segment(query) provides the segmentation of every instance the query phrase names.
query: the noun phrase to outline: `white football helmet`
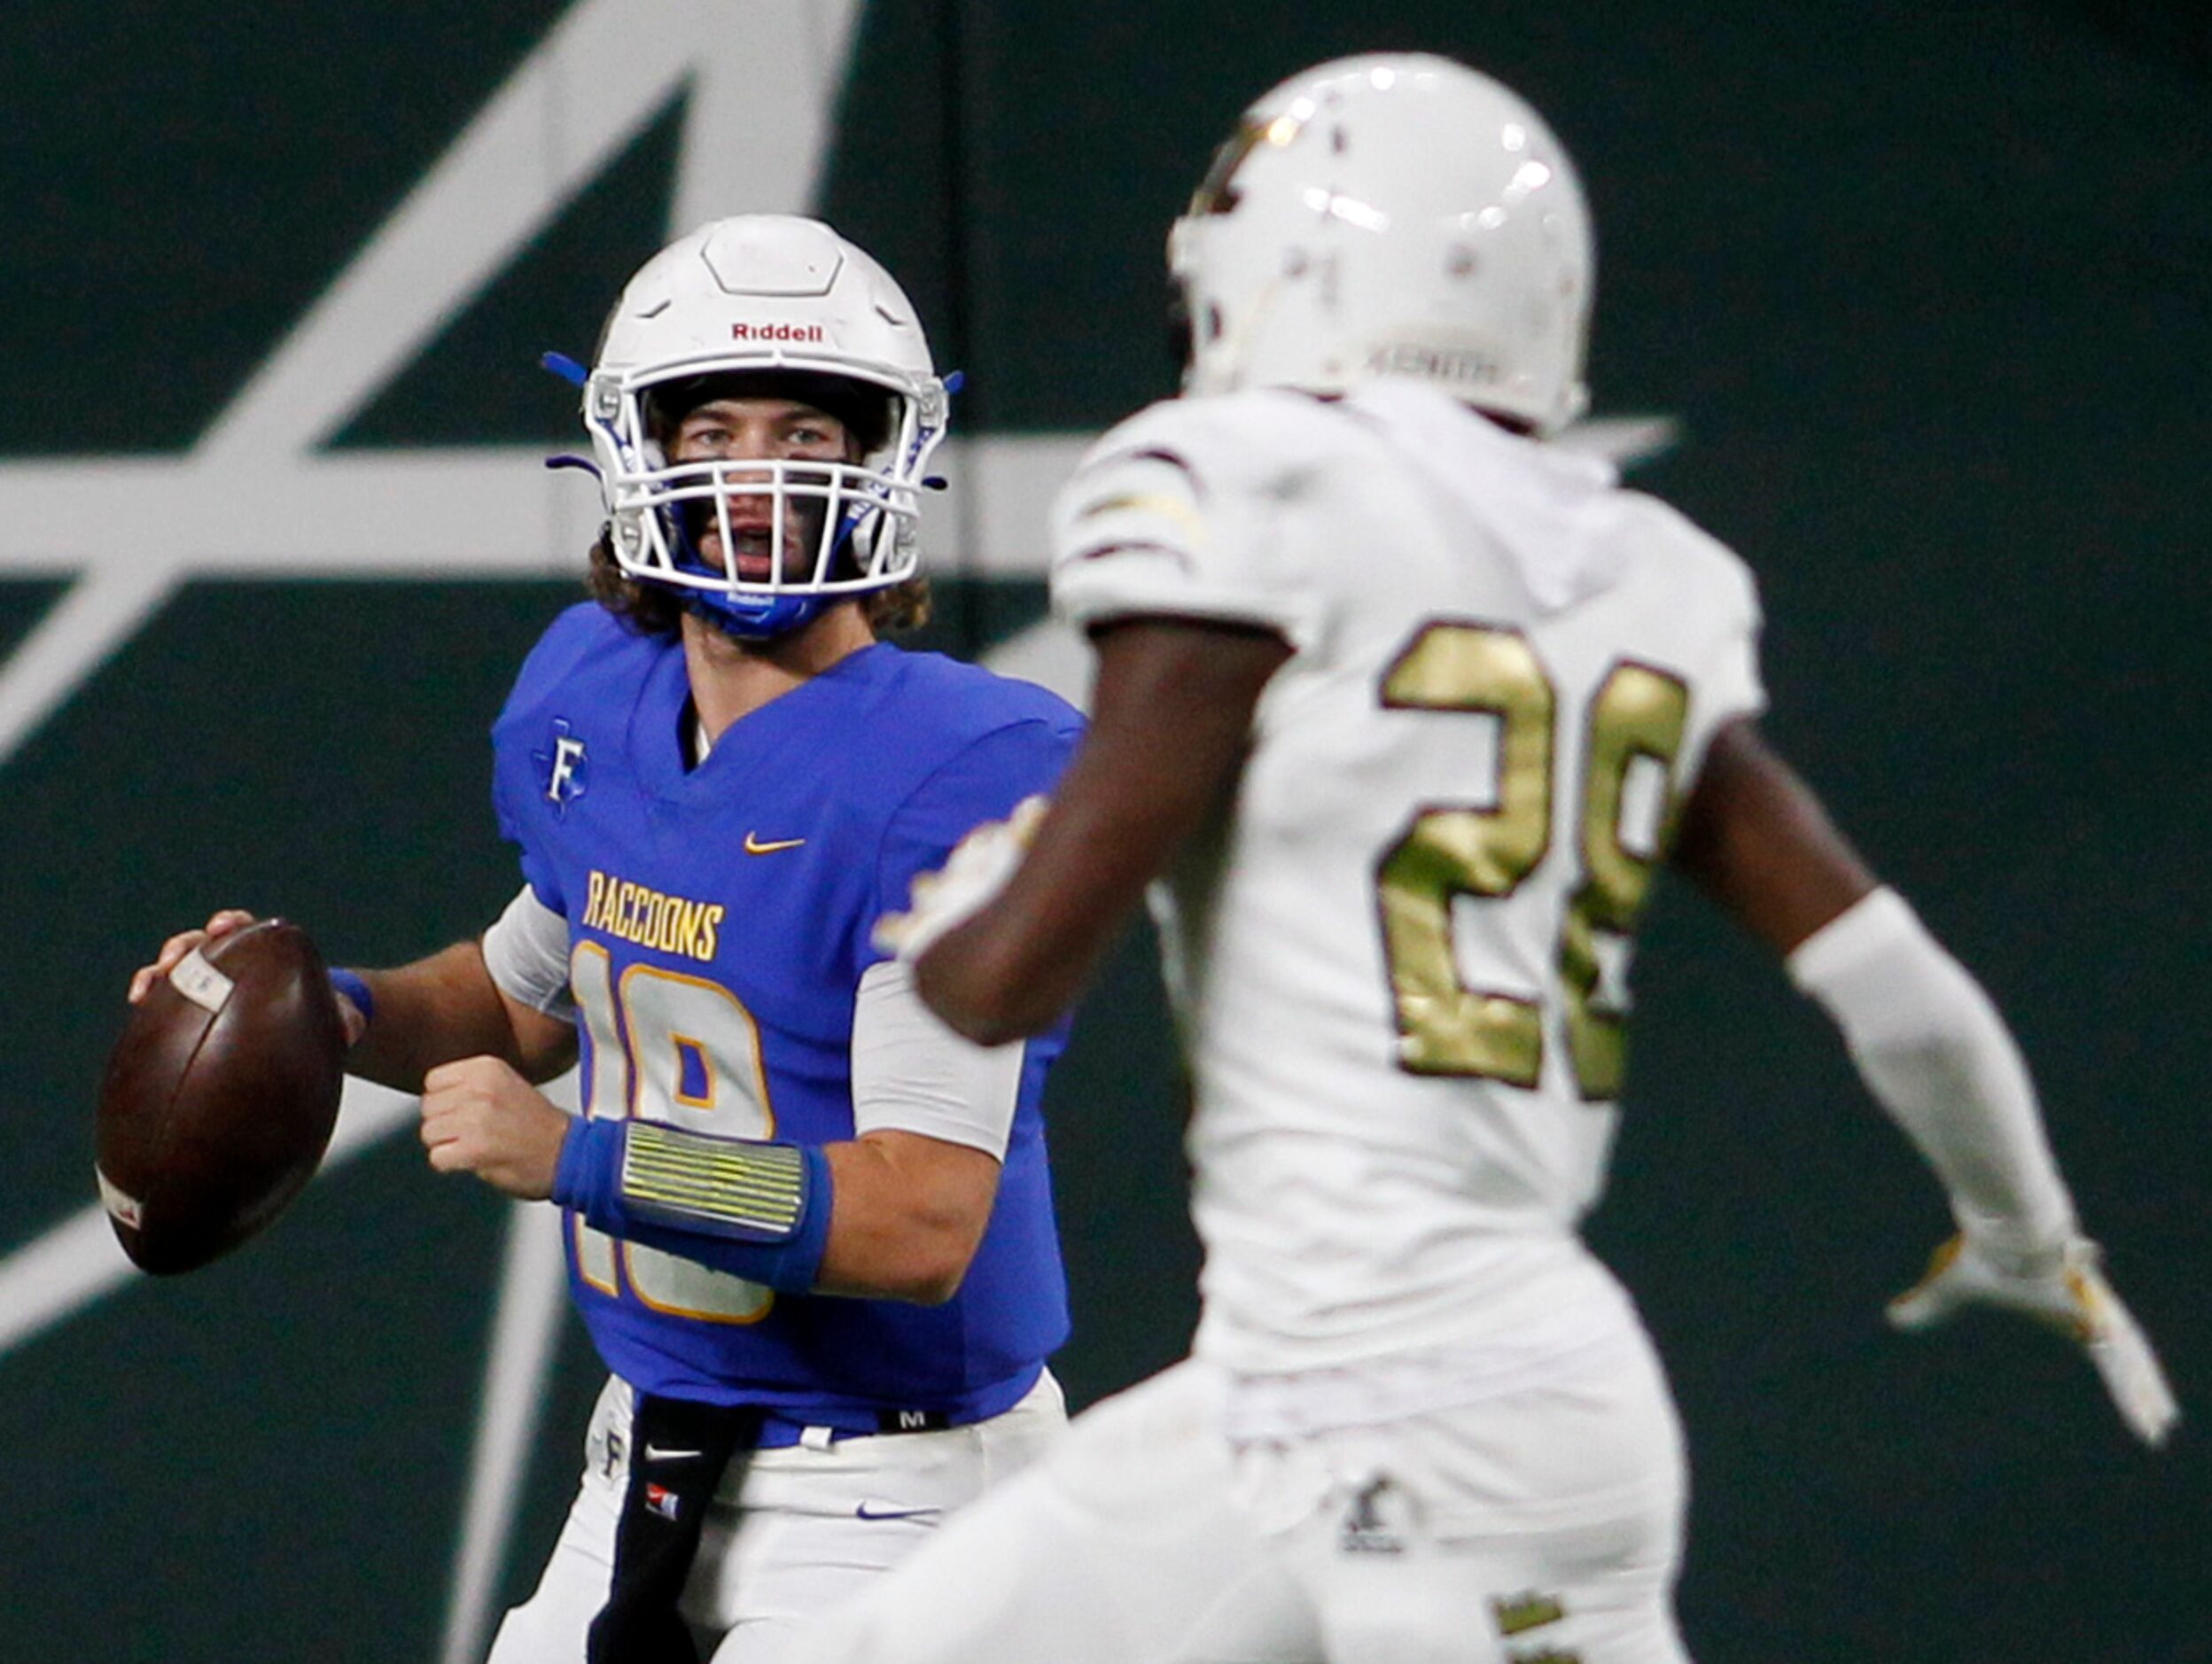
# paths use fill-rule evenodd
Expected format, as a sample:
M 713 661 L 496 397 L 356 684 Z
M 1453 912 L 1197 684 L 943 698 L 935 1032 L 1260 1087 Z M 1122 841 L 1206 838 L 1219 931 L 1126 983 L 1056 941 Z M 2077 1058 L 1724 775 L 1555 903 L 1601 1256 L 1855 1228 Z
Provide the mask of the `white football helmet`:
M 749 638 L 780 635 L 804 624 L 831 599 L 890 587 L 912 577 L 919 567 L 918 499 L 924 466 L 945 434 L 947 400 L 915 310 L 895 280 L 867 253 L 815 220 L 762 214 L 713 222 L 665 248 L 635 274 L 608 319 L 581 404 L 601 480 L 615 562 L 629 578 L 671 587 L 723 629 Z M 792 392 L 841 416 L 857 396 L 881 421 L 848 422 L 868 448 L 861 463 L 725 460 L 670 464 L 660 444 L 686 384 L 739 374 L 762 374 L 764 391 Z M 772 545 L 767 575 L 744 577 L 701 556 L 694 533 L 705 514 L 722 517 L 720 548 L 735 549 L 728 520 L 731 494 L 771 500 Z
M 1593 233 L 1581 185 L 1563 147 L 1530 105 L 1500 83 L 1443 57 L 1386 53 L 1328 62 L 1287 81 L 1253 104 L 1169 237 L 1170 268 L 1190 314 L 1191 353 L 1186 387 L 1201 394 L 1268 384 L 1336 393 L 1372 377 L 1406 377 L 1429 381 L 1470 404 L 1551 432 L 1580 414 L 1588 401 L 1581 374 L 1593 285 Z

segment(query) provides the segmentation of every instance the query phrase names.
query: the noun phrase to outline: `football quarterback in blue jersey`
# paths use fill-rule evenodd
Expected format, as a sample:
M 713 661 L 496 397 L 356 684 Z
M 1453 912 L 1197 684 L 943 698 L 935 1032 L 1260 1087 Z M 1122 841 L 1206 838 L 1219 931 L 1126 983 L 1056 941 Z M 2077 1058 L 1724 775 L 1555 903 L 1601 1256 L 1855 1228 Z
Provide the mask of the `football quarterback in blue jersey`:
M 927 605 L 917 562 L 917 493 L 945 424 L 946 393 L 906 295 L 868 255 L 812 221 L 753 215 L 713 223 L 663 250 L 625 288 L 584 385 L 583 413 L 610 518 L 593 558 L 593 600 L 559 617 L 528 658 L 494 731 L 495 805 L 526 882 L 486 937 L 395 970 L 336 974 L 358 1075 L 421 1092 L 431 1163 L 562 1208 L 575 1302 L 611 1374 L 590 1430 L 582 1489 L 536 1594 L 503 1624 L 492 1659 L 769 1663 L 819 1614 L 1052 1437 L 1064 1417 L 1044 1362 L 1067 1328 L 1038 1100 L 1063 1033 L 994 1049 L 962 1040 L 919 1005 L 906 968 L 870 945 L 869 928 L 975 826 L 1052 787 L 1077 738 L 1077 713 L 1042 689 L 878 640 Z M 167 943 L 133 994 L 200 940 L 245 921 L 230 912 Z M 585 1115 L 570 1116 L 535 1088 L 577 1062 Z

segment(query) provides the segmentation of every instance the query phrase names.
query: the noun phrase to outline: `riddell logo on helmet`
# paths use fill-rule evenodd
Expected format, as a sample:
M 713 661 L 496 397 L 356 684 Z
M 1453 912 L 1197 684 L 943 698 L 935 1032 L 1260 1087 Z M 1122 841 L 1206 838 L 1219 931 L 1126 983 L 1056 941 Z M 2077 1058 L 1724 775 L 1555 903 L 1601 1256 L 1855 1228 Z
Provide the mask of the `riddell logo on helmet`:
M 731 327 L 732 338 L 740 341 L 767 342 L 820 343 L 826 340 L 826 331 L 822 326 L 816 324 L 736 323 Z

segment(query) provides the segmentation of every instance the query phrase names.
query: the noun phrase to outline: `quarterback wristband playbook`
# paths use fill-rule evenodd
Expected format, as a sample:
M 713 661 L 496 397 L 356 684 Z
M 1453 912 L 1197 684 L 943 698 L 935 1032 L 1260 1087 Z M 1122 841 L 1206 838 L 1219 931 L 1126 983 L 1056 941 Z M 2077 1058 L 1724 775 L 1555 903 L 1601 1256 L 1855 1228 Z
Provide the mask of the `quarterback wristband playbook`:
M 558 1163 L 551 1200 L 580 1214 L 587 1224 L 614 1237 L 667 1251 L 784 1293 L 804 1293 L 814 1287 L 826 1247 L 831 1213 L 831 1178 L 826 1155 L 818 1146 L 714 1137 L 650 1120 L 580 1120 L 567 1130 Z

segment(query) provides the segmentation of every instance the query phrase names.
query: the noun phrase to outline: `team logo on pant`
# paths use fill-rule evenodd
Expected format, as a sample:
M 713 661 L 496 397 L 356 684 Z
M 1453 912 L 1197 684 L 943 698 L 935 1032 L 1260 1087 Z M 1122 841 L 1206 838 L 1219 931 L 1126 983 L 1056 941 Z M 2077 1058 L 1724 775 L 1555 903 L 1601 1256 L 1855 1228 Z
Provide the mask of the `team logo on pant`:
M 644 1489 L 643 1506 L 650 1512 L 665 1520 L 673 1521 L 678 1519 L 681 1510 L 681 1502 L 676 1491 L 659 1484 L 649 1482 Z
M 1356 1494 L 1345 1515 L 1339 1541 L 1339 1551 L 1347 1554 L 1399 1554 L 1405 1551 L 1402 1535 L 1384 1523 L 1379 1500 L 1394 1488 L 1387 1478 L 1378 1478 Z

